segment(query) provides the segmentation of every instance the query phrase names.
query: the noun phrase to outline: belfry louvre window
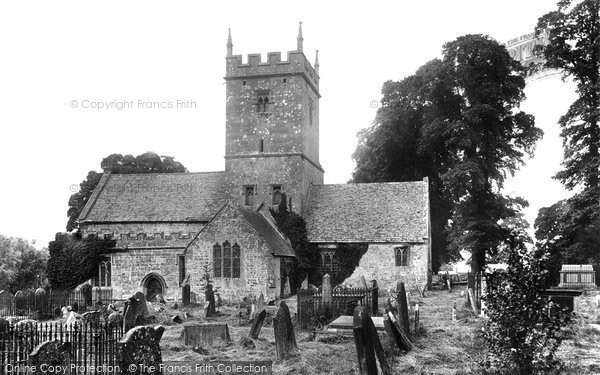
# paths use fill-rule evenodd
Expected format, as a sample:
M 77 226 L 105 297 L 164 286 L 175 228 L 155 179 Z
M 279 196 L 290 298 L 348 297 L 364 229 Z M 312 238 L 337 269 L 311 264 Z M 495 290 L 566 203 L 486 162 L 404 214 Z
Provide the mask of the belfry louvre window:
M 272 205 L 279 205 L 281 201 L 282 195 L 282 186 L 280 185 L 273 185 L 272 188 Z
M 245 205 L 248 206 L 252 206 L 254 203 L 254 197 L 255 193 L 254 186 L 245 186 L 244 189 L 245 201 Z
M 401 246 L 395 248 L 395 265 L 401 267 L 408 267 L 409 265 L 409 261 L 410 251 L 408 246 Z
M 241 278 L 241 247 L 235 242 L 232 247 L 229 241 L 225 241 L 222 246 L 218 243 L 213 246 L 213 271 L 214 277 L 233 278 Z
M 269 112 L 269 106 L 271 102 L 270 99 L 270 92 L 266 91 L 261 91 L 257 93 L 256 105 L 258 114 L 259 113 L 265 113 Z

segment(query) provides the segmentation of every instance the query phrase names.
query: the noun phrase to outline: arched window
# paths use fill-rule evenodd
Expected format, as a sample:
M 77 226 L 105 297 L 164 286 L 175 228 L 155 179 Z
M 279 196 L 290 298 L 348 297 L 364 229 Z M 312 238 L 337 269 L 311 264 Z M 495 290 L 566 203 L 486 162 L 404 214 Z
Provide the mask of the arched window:
M 223 244 L 223 277 L 227 278 L 231 278 L 231 246 L 229 242 L 225 241 Z
M 410 252 L 409 248 L 410 247 L 406 246 L 395 247 L 395 260 L 396 266 L 405 267 L 409 267 Z
M 97 287 L 111 287 L 111 258 L 104 258 L 99 265 L 98 272 L 95 278 L 94 277 L 93 285 Z
M 213 246 L 213 276 L 216 277 L 222 277 L 222 258 L 221 247 L 218 243 Z
M 236 243 L 235 243 L 232 248 L 232 278 L 240 278 L 241 276 L 240 257 L 241 253 L 240 246 Z
M 213 247 L 213 269 L 214 277 L 233 278 L 241 278 L 241 247 L 236 242 L 232 247 L 229 241 L 225 241 L 222 245 L 216 244 Z

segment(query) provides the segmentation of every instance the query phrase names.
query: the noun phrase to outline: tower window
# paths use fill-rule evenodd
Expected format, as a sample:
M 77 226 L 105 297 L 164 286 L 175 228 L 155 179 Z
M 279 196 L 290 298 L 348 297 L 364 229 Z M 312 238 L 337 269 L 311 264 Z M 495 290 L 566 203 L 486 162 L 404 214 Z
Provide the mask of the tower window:
M 262 138 L 259 142 L 259 152 L 262 152 L 260 153 L 264 152 L 264 141 Z
M 244 189 L 245 201 L 245 205 L 248 206 L 252 206 L 254 203 L 254 199 L 255 191 L 254 186 L 245 186 Z
M 273 185 L 272 188 L 272 204 L 275 205 L 279 205 L 281 201 L 282 195 L 282 185 Z
M 285 78 L 283 78 L 283 83 L 286 83 L 287 81 L 287 79 Z
M 244 81 L 246 80 L 242 81 L 242 86 L 246 86 L 246 81 Z
M 257 99 L 256 103 L 257 107 L 257 112 L 260 113 L 265 113 L 269 112 L 270 96 L 270 92 L 266 91 L 262 91 L 257 93 Z
M 313 125 L 314 109 L 313 101 L 309 99 L 309 124 L 312 125 Z
M 402 247 L 397 247 L 393 250 L 395 250 L 395 262 L 397 267 L 408 267 L 409 265 L 409 257 L 410 253 L 409 248 L 408 246 L 400 246 Z

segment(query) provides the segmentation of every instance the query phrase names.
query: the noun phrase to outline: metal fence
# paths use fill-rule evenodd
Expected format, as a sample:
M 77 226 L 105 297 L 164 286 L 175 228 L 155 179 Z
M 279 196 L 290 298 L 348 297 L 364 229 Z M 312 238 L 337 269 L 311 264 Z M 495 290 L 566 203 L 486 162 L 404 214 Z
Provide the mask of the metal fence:
M 49 292 L 40 294 L 32 293 L 18 293 L 14 296 L 4 296 L 0 301 L 0 317 L 12 316 L 16 317 L 38 319 L 45 319 L 60 316 L 61 308 L 67 306 L 76 307 L 78 311 L 95 310 L 99 304 L 106 304 L 114 302 L 112 293 L 112 289 L 93 289 L 91 293 L 85 293 L 81 291 L 73 291 L 51 290 Z
M 57 340 L 67 345 L 70 359 L 70 372 L 73 375 L 96 374 L 117 375 L 117 344 L 123 335 L 123 329 L 121 325 L 111 326 L 107 324 L 81 323 L 68 326 L 61 322 L 33 323 L 28 322 L 24 324 L 17 324 L 0 331 L 0 375 L 26 374 L 30 354 L 37 345 L 46 341 Z
M 299 328 L 303 330 L 313 328 L 317 325 L 330 321 L 342 315 L 353 315 L 354 309 L 358 306 L 365 306 L 369 308 L 373 316 L 377 316 L 378 306 L 378 287 L 372 288 L 337 288 L 333 290 L 331 301 L 323 301 L 322 292 L 314 290 L 299 290 L 297 294 L 297 319 Z

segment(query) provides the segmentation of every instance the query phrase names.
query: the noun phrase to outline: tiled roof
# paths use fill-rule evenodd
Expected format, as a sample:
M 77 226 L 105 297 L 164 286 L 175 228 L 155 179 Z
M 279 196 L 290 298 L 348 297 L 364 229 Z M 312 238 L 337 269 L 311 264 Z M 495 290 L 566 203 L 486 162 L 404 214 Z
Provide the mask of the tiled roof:
M 422 242 L 429 237 L 429 221 L 428 184 L 426 180 L 414 182 L 368 183 L 325 185 L 314 185 L 310 187 L 304 215 L 307 225 L 309 242 L 368 242 L 372 243 L 395 242 Z
M 248 223 L 253 226 L 253 227 L 265 241 L 275 256 L 280 256 L 297 257 L 289 241 L 284 236 L 272 223 L 273 221 L 264 216 L 271 214 L 265 210 L 261 210 L 258 212 L 254 210 L 240 207 L 239 210 L 242 215 Z
M 207 172 L 203 173 L 134 174 L 105 174 L 79 217 L 79 221 L 100 222 L 158 222 L 209 221 L 225 202 L 223 190 L 224 172 Z

